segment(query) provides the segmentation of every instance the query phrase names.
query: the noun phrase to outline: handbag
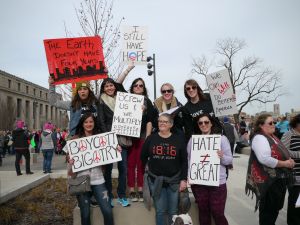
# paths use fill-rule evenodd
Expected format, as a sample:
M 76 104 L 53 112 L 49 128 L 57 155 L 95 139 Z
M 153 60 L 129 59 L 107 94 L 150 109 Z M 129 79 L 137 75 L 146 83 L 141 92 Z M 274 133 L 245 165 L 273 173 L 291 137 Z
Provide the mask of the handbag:
M 88 175 L 85 175 L 81 176 L 76 176 L 78 177 L 68 179 L 68 191 L 71 196 L 74 196 L 79 195 L 83 193 L 89 192 L 91 191 L 90 180 L 90 176 Z
M 118 144 L 122 147 L 127 148 L 131 147 L 133 143 L 132 142 L 132 138 L 127 136 L 119 135 L 117 135 Z

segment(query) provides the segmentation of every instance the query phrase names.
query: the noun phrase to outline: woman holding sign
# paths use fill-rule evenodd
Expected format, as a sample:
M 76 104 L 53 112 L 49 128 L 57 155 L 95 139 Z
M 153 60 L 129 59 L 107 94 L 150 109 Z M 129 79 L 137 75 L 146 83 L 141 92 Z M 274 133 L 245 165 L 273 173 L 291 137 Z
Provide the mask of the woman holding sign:
M 199 225 L 211 225 L 211 217 L 213 217 L 216 225 L 228 225 L 228 222 L 224 214 L 227 195 L 226 178 L 226 166 L 232 163 L 233 158 L 232 155 L 229 141 L 223 134 L 221 137 L 221 149 L 217 151 L 218 156 L 220 159 L 220 165 L 219 186 L 208 186 L 195 184 L 191 185 L 192 190 L 198 205 L 199 213 Z M 195 128 L 195 134 L 206 135 L 221 134 L 219 130 L 218 126 L 215 121 L 210 114 L 204 113 L 199 116 L 194 120 L 196 121 Z M 188 156 L 189 162 L 191 158 L 192 141 L 192 137 L 187 146 Z
M 76 196 L 77 198 L 78 204 L 80 208 L 81 218 L 81 225 L 91 225 L 90 218 L 90 201 L 92 194 L 96 200 L 100 207 L 101 211 L 103 215 L 105 225 L 113 225 L 114 223 L 112 211 L 110 204 L 109 199 L 106 188 L 101 166 L 96 167 L 75 173 L 72 173 L 71 167 L 74 163 L 73 158 L 68 161 L 69 165 L 68 170 L 68 175 L 74 177 L 78 176 L 89 175 L 90 179 L 91 188 L 92 192 L 87 192 Z M 91 113 L 87 113 L 82 116 L 76 129 L 76 134 L 73 139 L 91 136 L 97 134 L 96 123 L 95 117 Z
M 187 186 L 187 155 L 184 140 L 179 135 L 171 133 L 171 129 L 173 125 L 173 118 L 168 114 L 163 114 L 159 116 L 158 121 L 159 132 L 151 135 L 146 139 L 142 149 L 141 159 L 144 165 L 148 164 L 148 177 L 145 178 L 149 186 L 152 198 L 153 198 L 156 212 L 156 225 L 170 225 L 172 220 L 172 216 L 178 214 L 178 204 L 179 192 L 185 190 Z
M 280 210 L 281 210 L 284 204 L 285 196 L 287 185 L 293 184 L 292 173 L 292 169 L 295 165 L 294 160 L 290 158 L 289 152 L 280 140 L 274 135 L 275 129 L 275 124 L 271 114 L 262 114 L 257 119 L 254 126 L 254 135 L 251 140 L 251 152 L 249 160 L 246 181 L 246 185 L 245 189 L 247 194 L 254 193 L 256 196 L 256 201 L 255 210 L 259 209 L 259 225 L 271 225 L 275 224 Z
M 144 80 L 141 78 L 136 78 L 132 83 L 130 89 L 130 93 L 144 96 L 144 102 L 142 120 L 140 138 L 133 138 L 133 142 L 131 147 L 128 152 L 128 173 L 127 175 L 128 179 L 128 183 L 130 198 L 132 202 L 143 201 L 143 183 L 144 167 L 140 159 L 142 148 L 146 137 L 150 135 L 152 130 L 152 121 L 155 116 L 154 114 L 154 109 L 152 104 L 148 97 L 147 91 Z M 135 183 L 137 183 L 137 194 L 135 191 Z

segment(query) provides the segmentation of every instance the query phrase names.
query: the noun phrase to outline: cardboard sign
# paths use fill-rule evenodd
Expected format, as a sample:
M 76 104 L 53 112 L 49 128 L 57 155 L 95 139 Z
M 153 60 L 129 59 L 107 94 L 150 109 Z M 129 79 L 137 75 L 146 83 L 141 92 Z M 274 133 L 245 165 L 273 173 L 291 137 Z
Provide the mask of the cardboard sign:
M 117 92 L 116 101 L 114 112 L 112 127 L 112 131 L 116 132 L 116 134 L 127 136 L 136 137 L 140 137 L 141 126 L 142 122 L 142 115 L 143 113 L 142 108 L 144 101 L 144 96 L 141 95 L 131 94 L 123 92 Z
M 54 84 L 72 83 L 77 82 L 84 80 L 93 80 L 107 78 L 107 70 L 105 66 L 102 44 L 101 39 L 98 35 L 93 37 L 68 38 L 56 39 L 48 39 L 44 40 L 44 44 L 50 76 L 54 79 Z
M 123 35 L 122 33 L 123 46 L 122 57 L 124 62 L 134 61 L 136 65 L 137 64 L 147 64 L 147 36 L 148 32 L 147 31 L 147 27 L 143 26 L 124 26 L 122 29 Z
M 109 132 L 81 138 L 67 141 L 66 146 L 71 158 L 74 160 L 74 164 L 72 167 L 72 172 L 77 172 L 81 171 L 95 167 L 123 160 L 122 159 L 121 154 L 117 149 L 118 142 L 116 134 L 113 132 Z
M 217 154 L 217 151 L 221 149 L 221 135 L 193 135 L 192 138 L 191 156 L 190 161 L 188 176 L 189 182 L 191 184 L 198 184 L 210 186 L 219 186 L 220 170 L 220 159 Z
M 216 117 L 237 114 L 236 99 L 233 93 L 233 88 L 231 84 L 229 74 L 227 69 L 224 70 L 213 73 L 206 76 L 207 83 L 211 98 L 214 109 L 215 115 Z

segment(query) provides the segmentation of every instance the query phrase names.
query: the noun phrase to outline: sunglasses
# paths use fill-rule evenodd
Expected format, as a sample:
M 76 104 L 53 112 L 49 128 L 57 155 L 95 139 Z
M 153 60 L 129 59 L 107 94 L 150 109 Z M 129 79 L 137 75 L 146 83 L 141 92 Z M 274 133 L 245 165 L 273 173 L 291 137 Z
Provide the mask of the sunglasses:
M 135 87 L 143 88 L 145 86 L 142 84 L 136 84 L 132 86 Z
M 211 122 L 209 121 L 200 121 L 199 120 L 198 125 L 203 125 L 203 124 L 207 125 Z
M 193 87 L 186 87 L 185 89 L 188 91 L 192 90 L 190 89 L 194 90 L 198 88 L 195 86 L 191 86 Z
M 169 90 L 163 90 L 160 92 L 164 94 L 167 93 L 173 93 L 173 90 L 171 89 L 167 89 Z
M 271 126 L 277 124 L 273 121 L 272 121 L 268 123 L 267 124 Z

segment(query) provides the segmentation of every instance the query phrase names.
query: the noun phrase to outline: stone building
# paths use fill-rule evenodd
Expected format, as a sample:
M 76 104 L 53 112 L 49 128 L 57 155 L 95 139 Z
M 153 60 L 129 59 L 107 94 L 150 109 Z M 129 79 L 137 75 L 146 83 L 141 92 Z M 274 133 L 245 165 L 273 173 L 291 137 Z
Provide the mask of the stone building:
M 45 88 L 38 85 L 25 80 L 21 78 L 0 70 L 0 130 L 13 129 L 16 119 L 20 119 L 24 120 L 26 124 L 29 129 L 41 129 L 43 125 L 46 121 L 50 121 L 58 127 L 64 128 L 68 128 L 68 119 L 67 112 L 50 105 L 48 101 L 48 89 Z M 62 99 L 62 95 L 58 95 L 58 99 Z

